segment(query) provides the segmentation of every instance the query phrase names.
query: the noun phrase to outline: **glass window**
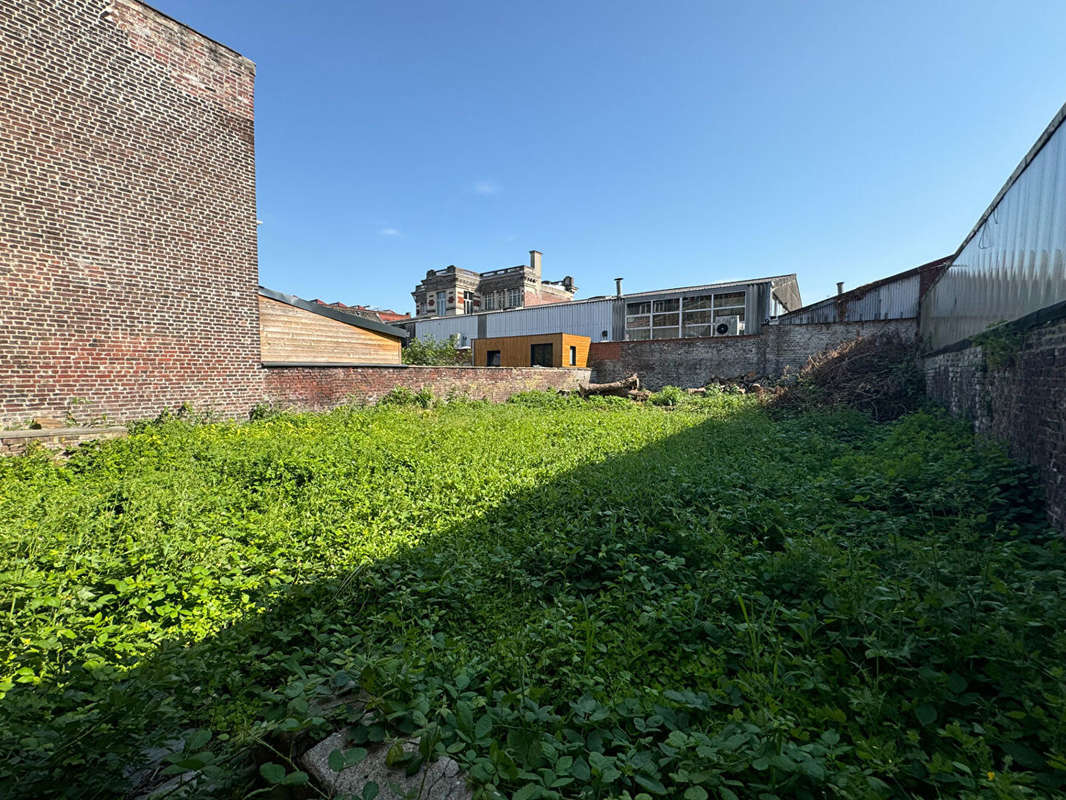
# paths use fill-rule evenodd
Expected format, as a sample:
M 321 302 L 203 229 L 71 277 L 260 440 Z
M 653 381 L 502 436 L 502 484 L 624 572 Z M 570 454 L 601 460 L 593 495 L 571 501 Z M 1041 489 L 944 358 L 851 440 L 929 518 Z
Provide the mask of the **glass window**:
M 501 350 L 493 350 L 487 351 L 486 358 L 486 366 L 495 367 L 501 366 Z
M 672 299 L 660 300 L 654 301 L 654 306 L 653 311 L 657 313 L 662 312 L 679 311 L 679 298 L 674 298 Z
M 639 329 L 627 331 L 627 336 L 628 340 L 633 341 L 648 340 L 650 337 L 650 329 Z
M 670 339 L 679 338 L 678 327 L 668 327 L 670 328 L 653 329 L 652 334 L 652 339 Z
M 744 309 L 742 308 L 722 309 L 716 309 L 714 315 L 715 319 L 736 316 L 742 321 L 744 320 Z
M 688 311 L 688 306 L 686 303 L 686 310 L 684 314 L 684 322 L 686 326 L 693 324 L 708 324 L 712 322 L 712 312 L 709 310 Z
M 532 344 L 530 347 L 530 361 L 532 366 L 538 366 L 549 367 L 553 366 L 553 347 L 551 343 L 545 343 L 541 344 Z
M 650 302 L 634 302 L 630 303 L 627 303 L 627 314 L 632 315 L 647 315 L 651 313 L 651 306 Z
M 632 328 L 641 328 L 650 326 L 650 315 L 645 315 L 641 316 L 635 316 L 627 317 L 627 327 Z
M 495 310 L 494 295 L 491 293 L 485 294 L 484 303 L 485 310 Z
M 684 311 L 700 309 L 710 309 L 712 306 L 712 299 L 713 295 L 707 294 L 688 297 L 684 298 Z
M 673 313 L 671 314 L 657 314 L 653 315 L 653 327 L 674 326 L 676 327 L 679 323 L 679 313 Z
M 577 350 L 576 346 L 569 346 L 569 364 L 572 366 L 576 366 L 577 360 Z
M 745 296 L 744 292 L 729 293 L 716 294 L 714 298 L 714 304 L 716 309 L 731 306 L 744 306 L 745 302 Z
M 708 324 L 706 325 L 686 325 L 684 329 L 684 338 L 704 337 L 711 336 L 713 327 L 714 326 Z

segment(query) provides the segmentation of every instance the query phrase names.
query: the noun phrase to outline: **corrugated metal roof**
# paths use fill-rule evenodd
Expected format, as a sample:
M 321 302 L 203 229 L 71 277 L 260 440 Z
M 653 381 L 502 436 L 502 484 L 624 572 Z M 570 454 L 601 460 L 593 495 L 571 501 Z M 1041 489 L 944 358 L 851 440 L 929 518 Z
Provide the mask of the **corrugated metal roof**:
M 716 283 L 656 290 L 633 293 L 623 294 L 623 298 L 632 298 L 655 295 L 690 292 L 695 291 L 716 290 L 726 288 L 746 286 L 752 284 L 765 283 L 796 277 L 795 273 L 741 280 L 734 280 Z

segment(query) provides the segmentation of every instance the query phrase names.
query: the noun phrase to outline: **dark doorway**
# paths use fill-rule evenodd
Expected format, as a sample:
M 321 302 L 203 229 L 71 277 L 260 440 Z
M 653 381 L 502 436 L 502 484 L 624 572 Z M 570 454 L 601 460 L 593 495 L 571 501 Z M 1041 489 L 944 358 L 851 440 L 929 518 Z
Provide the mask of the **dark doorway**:
M 486 366 L 495 367 L 501 366 L 501 350 L 491 350 L 486 352 Z
M 553 366 L 553 348 L 551 343 L 546 343 L 542 344 L 532 344 L 530 348 L 530 362 L 532 366 L 538 366 L 549 367 Z

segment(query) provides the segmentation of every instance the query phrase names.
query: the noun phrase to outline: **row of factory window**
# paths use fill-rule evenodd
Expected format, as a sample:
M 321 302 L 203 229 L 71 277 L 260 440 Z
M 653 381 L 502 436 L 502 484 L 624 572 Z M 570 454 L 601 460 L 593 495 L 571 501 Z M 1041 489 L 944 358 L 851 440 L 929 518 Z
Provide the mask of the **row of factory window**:
M 745 292 L 732 292 L 688 296 L 656 300 L 628 302 L 626 306 L 626 339 L 631 340 L 664 339 L 708 336 L 717 335 L 723 330 L 720 323 L 726 323 L 729 333 L 738 333 L 743 331 L 745 299 Z

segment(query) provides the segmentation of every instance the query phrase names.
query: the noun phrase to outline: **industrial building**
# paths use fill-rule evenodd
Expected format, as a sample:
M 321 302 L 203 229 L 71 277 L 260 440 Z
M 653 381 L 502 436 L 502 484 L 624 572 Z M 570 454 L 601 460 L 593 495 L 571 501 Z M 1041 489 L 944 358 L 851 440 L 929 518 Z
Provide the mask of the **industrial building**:
M 688 338 L 758 333 L 761 326 L 779 315 L 802 306 L 796 274 L 623 294 L 619 278 L 616 295 L 512 309 L 450 316 L 420 317 L 401 324 L 414 339 L 443 341 L 457 335 L 461 347 L 479 339 L 561 332 L 587 337 L 593 342 Z

